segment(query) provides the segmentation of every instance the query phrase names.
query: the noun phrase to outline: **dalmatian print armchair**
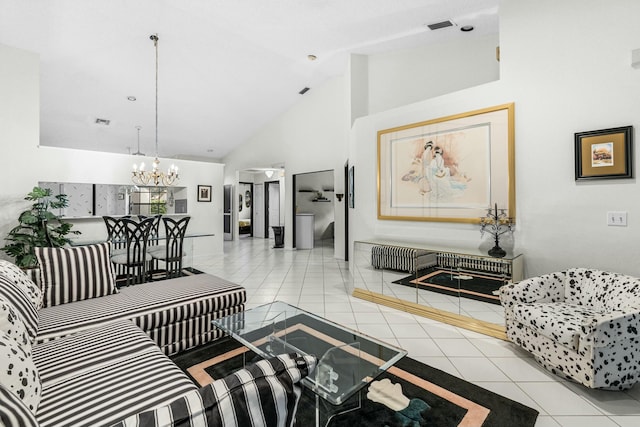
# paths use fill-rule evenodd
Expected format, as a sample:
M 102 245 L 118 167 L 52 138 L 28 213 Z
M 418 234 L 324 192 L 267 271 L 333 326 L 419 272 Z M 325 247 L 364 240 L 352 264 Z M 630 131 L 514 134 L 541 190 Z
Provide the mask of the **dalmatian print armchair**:
M 577 381 L 590 388 L 617 390 L 628 389 L 640 380 L 640 279 L 615 273 L 582 268 L 577 268 L 524 280 L 518 283 L 505 285 L 500 290 L 500 298 L 505 310 L 506 335 L 513 342 L 534 355 L 536 361 L 555 374 Z

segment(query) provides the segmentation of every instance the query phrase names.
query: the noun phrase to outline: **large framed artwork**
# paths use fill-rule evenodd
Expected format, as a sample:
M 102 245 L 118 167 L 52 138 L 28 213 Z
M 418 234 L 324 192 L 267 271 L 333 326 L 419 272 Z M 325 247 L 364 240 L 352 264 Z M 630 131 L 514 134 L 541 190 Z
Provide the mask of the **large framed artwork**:
M 400 220 L 478 223 L 486 213 L 488 208 L 497 204 L 499 208 L 506 209 L 509 217 L 515 218 L 515 161 L 514 104 L 511 103 L 384 130 L 378 131 L 378 218 L 384 220 Z
M 574 137 L 575 149 L 575 180 L 583 180 L 613 178 L 633 178 L 632 136 L 633 138 L 632 126 L 575 133 Z

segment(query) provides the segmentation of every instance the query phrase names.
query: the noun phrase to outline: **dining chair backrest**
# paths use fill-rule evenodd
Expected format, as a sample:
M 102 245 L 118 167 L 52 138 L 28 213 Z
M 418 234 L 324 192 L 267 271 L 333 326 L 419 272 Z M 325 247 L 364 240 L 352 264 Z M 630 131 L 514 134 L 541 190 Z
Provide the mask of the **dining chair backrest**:
M 159 237 L 159 231 L 162 214 L 160 214 L 150 217 L 143 215 L 138 215 L 138 219 L 141 221 L 150 218 L 154 219 L 149 235 L 148 246 L 155 246 L 160 244 Z
M 137 265 L 145 262 L 146 249 L 154 218 L 148 218 L 138 222 L 131 219 L 122 219 L 126 244 L 127 254 L 127 265 Z
M 121 219 L 123 226 L 126 245 L 124 253 L 118 256 L 112 256 L 112 262 L 119 264 L 124 265 L 127 270 L 126 275 L 126 285 L 141 283 L 147 281 L 147 273 L 151 258 L 147 253 L 147 244 L 151 228 L 153 224 L 154 218 L 149 218 L 138 222 L 131 219 Z
M 181 273 L 182 269 L 183 251 L 183 243 L 190 217 L 185 217 L 179 220 L 175 220 L 164 216 L 163 220 L 165 228 L 165 236 L 166 252 L 164 261 L 166 262 L 167 277 L 178 277 Z
M 108 216 L 102 216 L 106 226 L 108 235 L 107 239 L 111 244 L 112 250 L 122 249 L 126 247 L 125 233 L 124 229 L 124 225 L 121 220 L 123 218 L 116 218 Z

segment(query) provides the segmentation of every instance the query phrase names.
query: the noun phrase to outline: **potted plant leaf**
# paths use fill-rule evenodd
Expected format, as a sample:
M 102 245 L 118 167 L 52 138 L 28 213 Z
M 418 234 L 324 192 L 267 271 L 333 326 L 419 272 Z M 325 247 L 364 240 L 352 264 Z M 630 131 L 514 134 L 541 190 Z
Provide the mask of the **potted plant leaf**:
M 68 195 L 62 194 L 51 196 L 51 190 L 35 186 L 32 191 L 27 194 L 25 200 L 33 201 L 31 208 L 22 212 L 18 219 L 19 225 L 10 230 L 5 240 L 9 243 L 1 249 L 14 258 L 16 265 L 24 269 L 37 267 L 37 261 L 34 250 L 35 247 L 61 247 L 71 242 L 67 235 L 72 234 L 80 234 L 80 232 L 71 230 L 73 225 L 62 220 L 60 216 L 53 213 L 50 209 L 61 209 L 68 206 Z

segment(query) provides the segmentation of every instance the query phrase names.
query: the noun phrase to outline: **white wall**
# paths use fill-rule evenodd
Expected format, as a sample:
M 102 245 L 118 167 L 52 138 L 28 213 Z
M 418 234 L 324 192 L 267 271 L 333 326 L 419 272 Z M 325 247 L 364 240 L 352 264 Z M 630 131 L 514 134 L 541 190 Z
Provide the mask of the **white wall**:
M 285 248 L 292 248 L 292 224 L 293 218 L 292 195 L 292 186 L 283 184 L 292 182 L 292 175 L 302 173 L 328 169 L 341 170 L 347 158 L 348 142 L 349 114 L 345 78 L 341 77 L 332 80 L 322 87 L 313 88 L 304 95 L 296 106 L 269 124 L 244 145 L 225 158 L 225 183 L 232 184 L 237 182 L 238 171 L 258 167 L 270 167 L 275 164 L 285 164 L 285 176 L 281 183 L 281 199 L 285 205 L 280 207 L 285 229 Z M 335 191 L 344 193 L 344 181 L 339 173 L 334 184 Z M 343 220 L 339 223 L 336 215 L 336 237 L 344 225 Z M 343 257 L 345 252 L 336 242 L 336 256 Z M 341 204 L 338 209 L 343 209 Z
M 500 78 L 499 64 L 495 54 L 499 41 L 497 33 L 475 37 L 474 32 L 466 33 L 464 39 L 458 39 L 453 42 L 431 45 L 413 49 L 406 49 L 368 56 L 368 113 L 372 114 L 445 94 L 497 80 Z
M 355 238 L 383 236 L 400 240 L 448 242 L 465 247 L 479 247 L 480 237 L 477 226 L 470 225 L 380 221 L 376 217 L 376 156 L 374 143 L 377 130 L 515 101 L 517 231 L 514 236 L 516 247 L 525 254 L 526 275 L 531 276 L 575 266 L 589 266 L 640 276 L 638 233 L 640 226 L 640 201 L 636 179 L 608 180 L 580 183 L 574 181 L 574 132 L 629 125 L 640 126 L 640 71 L 630 68 L 631 49 L 640 48 L 640 30 L 635 21 L 640 12 L 640 2 L 628 1 L 605 2 L 600 0 L 540 1 L 511 0 L 500 4 L 501 81 L 415 103 L 357 120 L 351 135 L 350 156 L 356 163 L 356 209 L 352 212 Z M 629 227 L 606 227 L 606 211 L 628 211 Z M 634 153 L 634 164 L 638 164 L 638 155 Z
M 19 213 L 31 204 L 22 199 L 39 181 L 91 183 L 130 184 L 131 169 L 134 161 L 140 162 L 141 158 L 125 155 L 39 146 L 39 60 L 37 55 L 27 52 L 0 45 L 0 100 L 0 131 L 4 161 L 0 173 L 3 185 L 0 195 L 2 206 L 0 217 L 0 233 L 3 237 L 16 225 Z M 194 251 L 196 256 L 211 256 L 222 253 L 222 204 L 223 200 L 222 187 L 224 165 L 183 160 L 161 159 L 161 166 L 167 167 L 174 162 L 181 172 L 180 185 L 187 187 L 188 212 L 191 216 L 188 233 L 215 234 L 215 237 L 194 239 Z M 78 239 L 89 240 L 106 237 L 106 230 L 101 218 L 86 220 L 74 220 L 74 229 L 84 232 Z M 197 184 L 213 185 L 212 202 L 208 203 L 196 202 Z M 145 158 L 145 163 L 150 164 L 154 158 Z M 7 258 L 3 251 L 0 256 Z

